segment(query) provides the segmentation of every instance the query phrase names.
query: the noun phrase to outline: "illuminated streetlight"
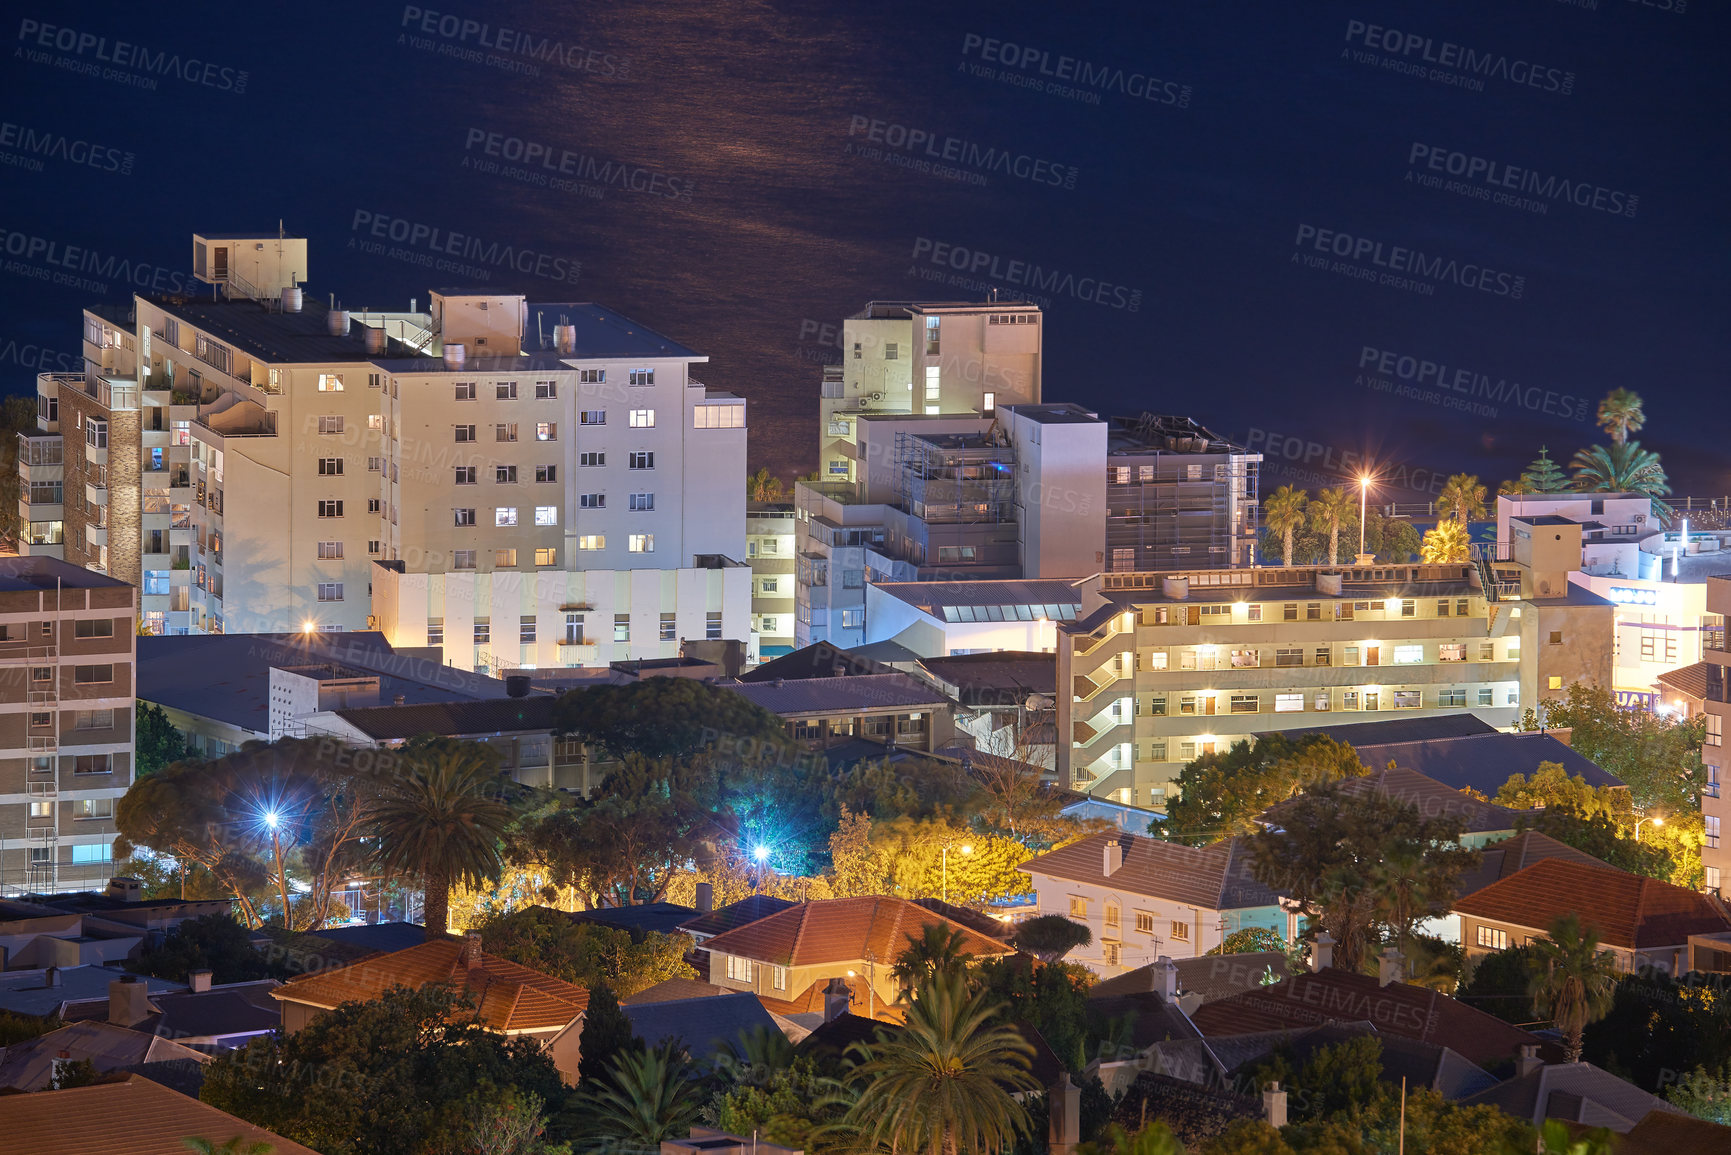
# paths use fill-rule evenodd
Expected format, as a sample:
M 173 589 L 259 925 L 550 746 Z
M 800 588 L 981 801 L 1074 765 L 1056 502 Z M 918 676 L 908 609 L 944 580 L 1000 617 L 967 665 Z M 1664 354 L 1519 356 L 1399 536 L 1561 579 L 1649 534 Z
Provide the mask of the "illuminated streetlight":
M 1662 816 L 1654 816 L 1652 817 L 1639 819 L 1634 826 L 1635 840 L 1640 842 L 1640 826 L 1644 823 L 1650 822 L 1656 827 L 1663 826 L 1663 820 Z
M 1361 537 L 1359 555 L 1361 560 L 1366 551 L 1366 527 L 1368 492 L 1371 482 L 1370 475 L 1361 475 L 1360 479 L 1361 491 L 1361 517 L 1360 521 Z
M 266 826 L 273 831 L 277 829 L 280 819 L 276 811 L 273 810 L 265 812 L 263 816 L 263 820 Z
M 941 851 L 941 887 L 942 901 L 947 902 L 947 855 L 951 844 L 945 842 Z M 971 855 L 973 851 L 972 844 L 964 843 L 958 848 L 965 857 Z
M 767 862 L 770 854 L 769 848 L 761 844 L 754 846 L 752 856 L 757 863 L 761 865 Z
M 302 630 L 304 634 L 310 635 L 316 631 L 316 622 L 311 619 L 307 619 L 303 621 Z

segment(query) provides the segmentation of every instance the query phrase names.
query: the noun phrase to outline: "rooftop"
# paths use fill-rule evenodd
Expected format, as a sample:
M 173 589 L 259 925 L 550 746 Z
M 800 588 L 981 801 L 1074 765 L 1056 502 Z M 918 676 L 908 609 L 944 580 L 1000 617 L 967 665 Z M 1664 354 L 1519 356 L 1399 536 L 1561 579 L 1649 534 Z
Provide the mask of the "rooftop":
M 651 1047 L 668 1038 L 680 1039 L 693 1058 L 700 1061 L 730 1045 L 737 1045 L 741 1036 L 758 1028 L 779 1031 L 774 1019 L 754 993 L 730 991 L 710 997 L 657 1002 L 631 1001 L 620 1006 L 631 1025 L 633 1033 Z
M 1448 816 L 1460 818 L 1464 833 L 1513 831 L 1520 819 L 1532 815 L 1532 811 L 1518 811 L 1478 799 L 1418 772 L 1397 766 L 1391 769 L 1384 764 L 1367 775 L 1338 782 L 1333 785 L 1345 799 L 1354 799 L 1376 794 L 1392 802 L 1416 809 L 1428 820 Z M 1292 798 L 1269 807 L 1259 818 L 1276 826 L 1299 805 L 1299 798 Z M 1377 767 L 1379 763 L 1366 761 L 1368 766 Z
M 1422 742 L 1445 738 L 1497 733 L 1497 729 L 1471 713 L 1460 713 L 1408 719 L 1326 725 L 1282 732 L 1284 736 L 1293 738 L 1313 734 L 1326 736 L 1336 741 L 1360 747 Z
M 1681 1110 L 1609 1072 L 1585 1062 L 1544 1065 L 1526 1075 L 1516 1077 L 1462 1100 L 1462 1106 L 1490 1105 L 1538 1127 L 1547 1119 L 1559 1119 L 1595 1127 L 1605 1127 L 1620 1133 L 1629 1132 L 1636 1122 L 1655 1112 L 1684 1114 Z
M 258 360 L 270 363 L 295 364 L 364 363 L 385 358 L 435 368 L 443 365 L 441 358 L 415 354 L 410 347 L 391 337 L 384 355 L 369 354 L 366 343 L 367 327 L 359 323 L 360 313 L 352 313 L 349 332 L 340 336 L 328 332 L 328 306 L 308 294 L 300 311 L 291 313 L 248 299 L 223 299 L 172 297 L 150 298 L 152 304 Z
M 1291 972 L 1287 955 L 1276 950 L 1225 955 L 1214 955 L 1174 960 L 1180 992 L 1199 995 L 1203 1003 L 1260 988 L 1264 977 L 1271 972 L 1277 981 L 1287 979 Z M 1160 977 L 1154 963 L 1097 982 L 1087 993 L 1090 999 L 1160 991 Z
M 1368 766 L 1385 766 L 1390 760 L 1457 790 L 1471 788 L 1493 798 L 1513 774 L 1530 775 L 1544 761 L 1560 763 L 1570 776 L 1580 776 L 1591 786 L 1622 787 L 1624 783 L 1551 734 L 1541 731 L 1509 733 L 1493 732 L 1446 738 L 1356 744 L 1360 759 Z
M 943 694 L 910 675 L 891 672 L 843 677 L 747 682 L 720 683 L 758 705 L 785 718 L 850 711 L 895 710 L 919 707 L 930 708 L 947 706 L 950 702 Z
M 1685 945 L 1690 935 L 1731 931 L 1731 916 L 1722 902 L 1710 895 L 1602 865 L 1594 866 L 1562 857 L 1545 858 L 1456 901 L 1455 913 L 1543 932 L 1561 915 L 1580 912 L 1583 922 L 1593 926 L 1602 945 L 1634 950 Z M 1593 896 L 1589 908 L 1582 911 L 1583 896 Z
M 55 1058 L 90 1061 L 99 1074 L 129 1068 L 143 1063 L 184 1059 L 202 1063 L 208 1061 L 208 1056 L 149 1031 L 135 1030 L 104 1021 L 84 1021 L 70 1024 L 37 1037 L 0 1048 L 0 1090 L 39 1091 L 52 1085 Z
M 126 587 L 128 583 L 104 574 L 94 572 L 56 558 L 41 556 L 0 556 L 0 591 L 51 590 L 62 588 L 109 588 Z
M 874 957 L 882 960 L 893 959 L 906 949 L 909 935 L 917 939 L 926 926 L 936 925 L 960 931 L 964 937 L 963 952 L 984 957 L 1014 953 L 1009 947 L 909 901 L 878 896 L 810 901 L 713 937 L 703 944 L 705 949 L 770 964 L 793 967 L 843 963 Z
M 680 344 L 668 337 L 602 305 L 591 302 L 529 302 L 527 309 L 523 348 L 555 353 L 554 332 L 556 325 L 569 324 L 575 328 L 575 346 L 573 352 L 562 355 L 574 360 L 612 360 L 628 358 L 671 358 L 692 361 L 707 361 L 707 357 Z
M 779 679 L 794 680 L 889 672 L 889 668 L 881 663 L 840 648 L 829 642 L 820 640 L 805 647 L 765 662 L 740 674 L 738 680 L 744 683 L 764 682 Z
M 655 902 L 621 907 L 605 907 L 591 910 L 572 912 L 568 915 L 573 921 L 593 923 L 630 931 L 637 935 L 647 932 L 672 934 L 678 932 L 684 923 L 697 916 L 697 911 L 691 907 L 665 902 Z
M 1192 418 L 1145 413 L 1135 417 L 1112 416 L 1108 440 L 1108 455 L 1145 455 L 1151 453 L 1205 454 L 1250 454 L 1250 450 L 1217 435 Z
M 793 901 L 768 895 L 754 895 L 689 919 L 680 924 L 680 929 L 695 935 L 718 935 L 799 905 Z
M 1021 705 L 1029 694 L 1052 696 L 1056 693 L 1057 666 L 1055 654 L 1024 651 L 999 651 L 987 653 L 941 656 L 922 659 L 921 664 L 938 683 L 951 688 L 963 703 L 969 705 Z
M 1098 424 L 1101 420 L 1097 414 L 1073 403 L 1053 403 L 1049 404 L 1023 404 L 1006 407 L 1014 414 L 1042 425 L 1073 424 Z
M 9 1149 L 41 1153 L 100 1152 L 104 1155 L 187 1155 L 186 1137 L 203 1136 L 219 1142 L 238 1135 L 243 1149 L 259 1142 L 270 1146 L 276 1155 L 319 1155 L 313 1150 L 135 1074 L 122 1081 L 5 1098 L 3 1117 Z
M 450 701 L 337 709 L 334 714 L 372 739 L 380 741 L 404 740 L 428 733 L 454 737 L 549 731 L 554 730 L 556 697 L 541 694 L 522 698 L 504 697 L 478 701 Z
M 1528 831 L 1497 842 L 1490 843 L 1482 847 L 1479 866 L 1461 875 L 1456 890 L 1458 896 L 1473 894 L 1546 858 L 1559 858 L 1589 866 L 1608 867 L 1606 863 L 1540 832 Z
M 951 622 L 1026 621 L 1041 620 L 1064 621 L 1076 618 L 1082 603 L 1081 583 L 1072 579 L 1016 579 L 944 582 L 897 582 L 875 583 L 874 589 L 904 602 L 935 618 Z
M 1700 661 L 1693 664 L 1668 671 L 1657 676 L 1655 680 L 1675 694 L 1700 701 L 1705 699 L 1708 661 Z
M 54 968 L 57 985 L 48 985 L 46 970 L 10 971 L 0 973 L 0 1009 L 37 1017 L 59 1014 L 66 1004 L 109 999 L 111 982 L 136 977 L 120 969 L 106 966 L 87 965 L 72 967 Z M 185 984 L 146 976 L 142 980 L 149 996 L 185 989 Z
M 1029 874 L 1104 886 L 1124 893 L 1144 895 L 1213 910 L 1223 910 L 1276 905 L 1278 894 L 1251 877 L 1249 844 L 1243 838 L 1225 839 L 1205 847 L 1191 847 L 1146 836 L 1112 832 L 1097 834 L 1037 856 L 1016 868 Z M 1115 841 L 1122 849 L 1122 862 L 1110 875 L 1105 872 L 1105 849 Z

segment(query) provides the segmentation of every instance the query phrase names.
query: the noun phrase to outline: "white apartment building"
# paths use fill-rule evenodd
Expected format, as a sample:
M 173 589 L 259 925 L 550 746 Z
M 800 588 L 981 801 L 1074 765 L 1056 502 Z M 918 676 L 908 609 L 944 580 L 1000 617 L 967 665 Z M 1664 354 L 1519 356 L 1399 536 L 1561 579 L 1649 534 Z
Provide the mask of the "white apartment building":
M 501 292 L 434 292 L 427 312 L 351 314 L 303 296 L 304 239 L 195 236 L 195 275 L 213 285 L 212 300 L 136 297 L 130 317 L 93 313 L 82 381 L 42 380 L 44 433 L 60 433 L 71 409 L 106 391 L 143 396 L 133 490 L 122 498 L 112 444 L 107 444 L 109 532 L 118 533 L 135 500 L 146 627 L 171 633 L 381 629 L 397 647 L 443 646 L 446 661 L 469 670 L 582 665 L 675 655 L 682 640 L 748 638 L 751 584 L 745 561 L 745 401 L 692 380 L 692 367 L 708 359 L 600 305 L 537 302 Z
M 752 573 L 752 603 L 751 620 L 755 651 L 759 660 L 767 660 L 793 652 L 794 644 L 796 565 L 796 518 L 794 506 L 787 503 L 753 503 L 748 506 L 746 557 Z

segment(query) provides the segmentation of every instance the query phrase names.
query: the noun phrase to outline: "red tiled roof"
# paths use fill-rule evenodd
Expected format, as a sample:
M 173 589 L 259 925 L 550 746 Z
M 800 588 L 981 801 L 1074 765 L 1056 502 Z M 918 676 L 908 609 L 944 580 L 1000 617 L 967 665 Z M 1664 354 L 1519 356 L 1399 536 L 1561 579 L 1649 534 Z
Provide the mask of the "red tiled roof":
M 331 1010 L 344 1002 L 375 1000 L 391 988 L 403 986 L 415 989 L 438 983 L 449 984 L 474 1000 L 483 1026 L 500 1033 L 547 1031 L 567 1026 L 585 1011 L 589 996 L 586 989 L 482 952 L 475 969 L 463 966 L 464 940 L 442 938 L 344 967 L 294 979 L 271 993 L 277 999 Z
M 1404 983 L 1380 984 L 1377 978 L 1327 967 L 1321 972 L 1304 972 L 1275 985 L 1203 1004 L 1190 1017 L 1204 1036 L 1215 1037 L 1312 1026 L 1327 1022 L 1372 1022 L 1380 1033 L 1448 1047 L 1480 1066 L 1517 1056 L 1521 1046 L 1540 1043 L 1538 1037 L 1438 992 Z
M 1701 700 L 1705 700 L 1708 662 L 1700 661 L 1687 666 L 1674 669 L 1657 675 L 1655 680 L 1667 686 L 1686 697 Z
M 1560 858 L 1590 866 L 1609 867 L 1606 863 L 1538 831 L 1528 831 L 1512 837 L 1483 846 L 1479 865 L 1461 876 L 1456 888 L 1457 895 L 1464 896 L 1478 892 L 1498 880 L 1510 877 L 1526 867 L 1548 858 Z
M 1682 945 L 1691 934 L 1711 933 L 1731 929 L 1731 920 L 1722 904 L 1711 897 L 1665 882 L 1632 874 L 1607 866 L 1592 866 L 1560 858 L 1546 858 L 1455 902 L 1456 913 L 1544 932 L 1559 915 L 1580 912 L 1583 923 L 1594 927 L 1602 944 L 1629 949 Z M 1584 896 L 1591 896 L 1590 910 L 1582 911 Z
M 7 1096 L 0 1100 L 0 1117 L 6 1138 L 6 1150 L 37 1153 L 99 1152 L 103 1155 L 185 1155 L 187 1138 L 200 1137 L 221 1144 L 238 1136 L 250 1142 L 268 1143 L 277 1155 L 319 1155 L 314 1151 L 136 1074 L 120 1082 Z
M 781 966 L 809 966 L 873 959 L 888 966 L 906 950 L 908 936 L 918 937 L 926 926 L 939 925 L 963 932 L 966 953 L 984 957 L 1014 953 L 1012 948 L 909 901 L 889 897 L 871 896 L 813 901 L 800 904 L 716 936 L 702 944 L 706 950 Z
M 1227 839 L 1199 848 L 1148 837 L 1111 832 L 1094 835 L 1036 857 L 1017 867 L 1025 873 L 1082 882 L 1215 910 L 1274 905 L 1279 897 L 1251 876 L 1249 846 L 1241 839 Z M 1104 850 L 1114 840 L 1124 848 L 1122 863 L 1109 877 L 1104 871 Z

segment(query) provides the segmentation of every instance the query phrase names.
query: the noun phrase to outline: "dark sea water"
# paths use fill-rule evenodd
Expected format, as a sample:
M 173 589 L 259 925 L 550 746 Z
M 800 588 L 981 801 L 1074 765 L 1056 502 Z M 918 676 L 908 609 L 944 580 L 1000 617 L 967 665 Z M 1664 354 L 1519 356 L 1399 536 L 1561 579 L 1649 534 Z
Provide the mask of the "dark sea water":
M 1495 485 L 1546 446 L 1561 460 L 1595 438 L 1591 409 L 1608 389 L 1628 385 L 1647 398 L 1646 446 L 1662 449 L 1680 493 L 1731 491 L 1727 215 L 1731 24 L 1724 5 L 1696 0 L 1477 0 L 1471 3 L 790 3 L 206 4 L 26 3 L 7 3 L 11 42 L 0 90 L 0 385 L 28 393 L 36 368 L 69 368 L 84 303 L 129 296 L 128 280 L 187 273 L 192 232 L 288 229 L 311 238 L 309 292 L 357 307 L 400 308 L 434 288 L 483 285 L 606 303 L 710 355 L 703 379 L 751 398 L 752 460 L 790 477 L 814 467 L 818 366 L 839 353 L 830 328 L 869 299 L 978 298 L 988 287 L 1046 298 L 1046 396 L 1109 410 L 1181 412 L 1270 451 L 1270 481 L 1306 481 L 1369 458 L 1401 499 L 1463 469 Z M 432 233 L 484 257 L 430 270 Z M 89 252 L 83 284 L 54 284 L 70 245 Z M 367 250 L 377 221 L 412 239 Z M 483 258 L 509 247 L 529 274 Z

